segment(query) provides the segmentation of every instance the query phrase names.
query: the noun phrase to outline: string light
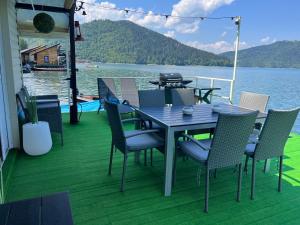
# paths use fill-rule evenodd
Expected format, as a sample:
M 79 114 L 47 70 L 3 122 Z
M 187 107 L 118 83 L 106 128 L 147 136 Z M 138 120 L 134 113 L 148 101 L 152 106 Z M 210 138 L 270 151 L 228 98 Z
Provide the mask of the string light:
M 89 3 L 82 1 L 78 1 L 76 2 L 80 3 L 79 7 L 75 7 L 78 9 L 84 9 L 83 6 L 83 4 L 92 5 L 92 6 L 96 6 L 102 9 L 107 10 L 124 11 L 127 15 L 129 12 L 132 13 L 146 15 L 156 16 L 160 16 L 166 18 L 167 21 L 169 18 L 182 19 L 202 20 L 217 20 L 228 19 L 235 20 L 235 24 L 239 25 L 238 24 L 240 20 L 240 17 L 238 16 L 229 16 L 217 17 L 213 17 L 193 16 L 180 16 L 165 14 L 153 13 L 153 11 L 150 15 L 150 13 L 139 10 L 125 8 L 125 9 L 115 7 L 111 7 L 102 5 L 97 5 L 93 3 Z

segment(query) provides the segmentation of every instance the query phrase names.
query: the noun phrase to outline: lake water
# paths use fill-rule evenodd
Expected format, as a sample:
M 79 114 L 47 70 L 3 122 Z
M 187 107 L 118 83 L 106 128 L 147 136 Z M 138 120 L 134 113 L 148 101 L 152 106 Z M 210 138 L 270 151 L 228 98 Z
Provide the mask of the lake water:
M 77 80 L 79 92 L 85 95 L 97 95 L 97 77 L 144 77 L 136 79 L 140 89 L 150 88 L 152 87 L 147 80 L 157 79 L 160 72 L 180 72 L 183 76 L 192 77 L 199 76 L 225 78 L 231 79 L 233 70 L 232 68 L 222 67 L 185 66 L 142 65 L 118 64 L 100 64 L 96 65 L 86 64 L 76 64 L 79 70 L 77 73 Z M 270 100 L 267 108 L 280 109 L 288 109 L 300 106 L 300 69 L 288 69 L 284 68 L 280 69 L 270 68 L 238 68 L 234 94 L 234 103 L 238 103 L 239 97 L 241 91 L 247 91 L 261 93 L 270 95 Z M 29 74 L 24 74 L 24 82 L 32 94 L 57 94 L 62 98 L 68 97 L 68 82 L 63 79 L 68 78 L 67 72 L 34 72 Z M 229 92 L 229 83 L 223 82 L 216 82 L 215 86 L 223 88 L 214 94 L 228 96 Z M 300 117 L 299 115 L 293 130 L 300 133 Z M 202 81 L 200 86 L 209 86 L 209 81 Z M 220 101 L 220 98 L 216 97 L 212 100 L 216 102 Z

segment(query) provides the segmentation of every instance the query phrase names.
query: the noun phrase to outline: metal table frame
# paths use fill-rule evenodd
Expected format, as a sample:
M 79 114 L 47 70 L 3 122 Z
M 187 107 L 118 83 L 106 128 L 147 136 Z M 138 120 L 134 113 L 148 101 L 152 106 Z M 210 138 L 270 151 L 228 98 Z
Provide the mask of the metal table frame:
M 178 106 L 174 107 L 147 107 L 136 109 L 136 112 L 144 118 L 154 122 L 158 124 L 165 129 L 165 141 L 166 139 L 165 148 L 165 173 L 164 196 L 170 196 L 172 191 L 172 180 L 175 146 L 174 133 L 177 131 L 182 131 L 198 129 L 214 128 L 216 126 L 217 118 L 218 117 L 216 113 L 212 113 L 212 105 L 204 104 L 199 105 L 194 105 L 195 110 L 194 115 L 197 110 L 207 110 L 207 114 L 210 113 L 210 121 L 202 122 L 193 121 L 187 122 L 181 124 L 175 119 L 171 120 L 167 120 L 168 118 L 161 119 L 165 110 L 168 111 L 173 108 L 177 108 L 177 117 L 182 107 Z M 251 112 L 252 110 L 247 109 L 227 104 L 222 104 L 226 107 L 234 111 L 247 112 Z M 266 114 L 260 112 L 257 119 L 265 118 Z M 192 116 L 185 116 L 186 118 L 188 117 L 192 118 Z

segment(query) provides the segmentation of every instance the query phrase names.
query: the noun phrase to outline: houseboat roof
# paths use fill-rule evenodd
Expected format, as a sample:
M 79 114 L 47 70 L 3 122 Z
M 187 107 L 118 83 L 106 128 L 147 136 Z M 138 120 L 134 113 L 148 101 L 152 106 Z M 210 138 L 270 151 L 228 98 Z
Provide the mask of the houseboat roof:
M 39 53 L 46 50 L 57 46 L 61 44 L 54 44 L 54 45 L 47 47 L 46 47 L 35 52 L 35 53 Z
M 21 54 L 28 53 L 33 52 L 31 51 L 35 51 L 42 48 L 46 47 L 46 45 L 39 45 L 41 46 L 37 46 L 30 48 L 24 49 L 20 51 Z

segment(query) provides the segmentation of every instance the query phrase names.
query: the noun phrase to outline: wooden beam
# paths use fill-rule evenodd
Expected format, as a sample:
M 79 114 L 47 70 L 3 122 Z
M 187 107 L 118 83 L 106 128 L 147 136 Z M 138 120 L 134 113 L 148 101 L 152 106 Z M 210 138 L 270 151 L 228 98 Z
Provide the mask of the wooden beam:
M 64 3 L 64 8 L 70 10 L 72 7 L 74 3 L 74 0 L 65 0 Z
M 76 60 L 75 55 L 76 57 L 75 46 L 75 38 L 74 23 L 75 5 L 74 3 L 69 14 L 69 21 L 70 47 L 70 65 L 71 69 L 70 80 L 70 87 L 72 91 L 72 105 L 70 105 L 70 122 L 71 124 L 75 124 L 79 122 L 78 117 L 77 98 L 77 90 L 76 71 Z
M 40 11 L 44 11 L 60 13 L 69 13 L 70 11 L 70 9 L 66 9 L 66 8 L 52 6 L 38 5 L 34 4 L 34 9 Z M 34 10 L 31 4 L 25 3 L 21 3 L 17 2 L 15 5 L 15 8 L 20 9 Z

